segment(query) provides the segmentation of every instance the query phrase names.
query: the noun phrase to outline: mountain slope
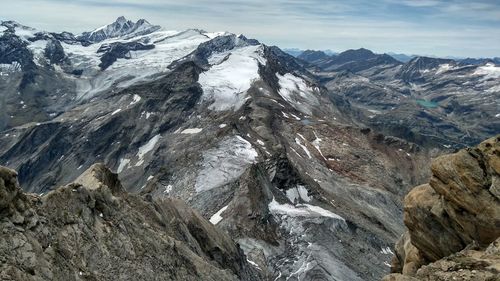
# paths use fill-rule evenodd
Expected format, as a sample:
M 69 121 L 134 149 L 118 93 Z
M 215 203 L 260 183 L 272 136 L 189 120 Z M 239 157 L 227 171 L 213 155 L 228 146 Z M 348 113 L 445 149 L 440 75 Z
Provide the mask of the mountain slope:
M 367 126 L 389 135 L 393 135 L 427 147 L 448 148 L 459 148 L 476 144 L 482 140 L 499 133 L 500 121 L 498 110 L 500 96 L 498 74 L 500 68 L 489 59 L 479 64 L 454 61 L 450 59 L 443 59 L 424 57 L 416 57 L 404 64 L 396 63 L 384 59 L 385 55 L 378 56 L 367 50 L 353 50 L 346 52 L 340 62 L 349 61 L 343 64 L 335 64 L 330 68 L 322 62 L 304 64 L 329 91 L 331 95 L 340 96 L 350 102 L 352 110 L 357 111 L 357 119 Z M 352 55 L 359 52 L 358 56 Z
M 28 83 L 30 91 L 45 92 L 37 97 L 53 98 L 57 103 L 37 104 L 34 108 L 49 113 L 41 119 L 16 110 L 20 95 L 26 102 L 29 92 L 18 87 L 23 68 L 2 78 L 2 85 L 11 85 L 13 90 L 6 105 L 13 108 L 9 113 L 21 116 L 26 119 L 8 123 L 0 138 L 0 163 L 18 169 L 20 183 L 28 191 L 42 193 L 75 180 L 81 172 L 96 162 L 102 162 L 117 172 L 126 190 L 155 198 L 176 198 L 184 201 L 238 242 L 250 260 L 259 266 L 265 278 L 280 280 L 297 280 L 320 278 L 327 280 L 376 280 L 388 272 L 391 253 L 387 249 L 403 232 L 401 198 L 409 187 L 424 182 L 428 171 L 415 169 L 428 163 L 430 154 L 419 146 L 397 138 L 382 135 L 363 126 L 356 120 L 357 112 L 345 98 L 331 93 L 297 60 L 275 47 L 269 47 L 254 40 L 228 33 L 209 33 L 198 30 L 175 31 L 159 30 L 131 37 L 127 34 L 95 43 L 78 41 L 78 35 L 43 33 L 23 39 L 29 51 L 42 40 L 60 42 L 65 59 L 52 61 L 43 53 L 34 54 L 36 83 Z M 6 35 L 19 37 L 14 29 Z M 53 83 L 40 83 L 54 78 Z

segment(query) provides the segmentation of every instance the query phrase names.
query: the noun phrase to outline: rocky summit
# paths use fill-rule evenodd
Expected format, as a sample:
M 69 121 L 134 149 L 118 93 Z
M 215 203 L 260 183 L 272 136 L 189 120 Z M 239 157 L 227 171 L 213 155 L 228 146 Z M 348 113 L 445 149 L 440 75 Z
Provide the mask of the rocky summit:
M 392 268 L 395 273 L 385 277 L 385 281 L 422 280 L 500 280 L 500 136 L 486 140 L 477 147 L 462 150 L 454 154 L 437 158 L 432 165 L 432 176 L 429 183 L 415 188 L 406 196 L 404 203 L 404 222 L 408 229 L 396 245 Z
M 218 280 L 261 280 L 261 273 L 247 261 L 243 252 L 226 233 L 218 229 L 181 201 L 172 199 L 154 199 L 149 196 L 140 196 L 127 193 L 123 188 L 117 176 L 100 163 L 92 166 L 73 183 L 58 188 L 41 196 L 22 192 L 18 184 L 16 171 L 0 166 L 0 230 L 0 279 L 21 281 L 36 280 Z
M 217 278 L 249 280 L 379 280 L 389 273 L 394 244 L 405 230 L 403 198 L 411 188 L 429 181 L 431 159 L 499 133 L 497 110 L 498 66 L 493 62 L 456 63 L 451 61 L 417 58 L 404 63 L 366 49 L 351 50 L 337 54 L 309 51 L 297 58 L 257 40 L 226 32 L 209 32 L 199 29 L 173 30 L 154 25 L 145 20 L 131 21 L 120 16 L 115 22 L 81 34 L 44 31 L 12 21 L 0 22 L 0 164 L 18 172 L 3 169 L 5 187 L 0 198 L 5 233 L 1 257 L 5 278 L 44 280 L 114 280 L 213 280 Z M 485 221 L 477 233 L 467 223 L 468 235 L 439 246 L 429 260 L 456 252 L 478 237 L 486 237 L 490 226 Z M 440 176 L 451 178 L 462 175 L 449 166 Z M 437 193 L 446 193 L 439 182 L 432 181 Z M 461 215 L 463 206 L 454 212 Z

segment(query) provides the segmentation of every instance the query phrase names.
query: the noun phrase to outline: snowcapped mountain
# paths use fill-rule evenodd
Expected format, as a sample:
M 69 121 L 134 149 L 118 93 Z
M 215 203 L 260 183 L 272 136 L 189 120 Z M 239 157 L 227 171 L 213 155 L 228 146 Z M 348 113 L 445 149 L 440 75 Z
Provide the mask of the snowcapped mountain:
M 96 29 L 90 32 L 85 32 L 78 37 L 79 40 L 95 43 L 101 42 L 107 39 L 115 38 L 120 37 L 131 37 L 143 35 L 148 34 L 157 30 L 161 28 L 160 26 L 152 25 L 147 21 L 143 19 L 141 19 L 134 23 L 122 16 L 112 23 Z
M 403 232 L 401 198 L 410 187 L 425 182 L 429 171 L 417 167 L 426 167 L 432 151 L 401 139 L 383 135 L 363 125 L 363 111 L 344 92 L 336 91 L 339 82 L 374 88 L 370 79 L 361 75 L 374 70 L 373 77 L 402 69 L 401 64 L 364 50 L 351 51 L 334 58 L 331 66 L 343 73 L 308 71 L 309 66 L 279 49 L 242 36 L 226 32 L 211 33 L 193 29 L 181 31 L 167 30 L 140 20 L 136 24 L 121 17 L 112 24 L 80 35 L 40 31 L 11 22 L 1 22 L 0 27 L 0 164 L 19 170 L 20 183 L 27 191 L 43 193 L 74 180 L 93 163 L 102 162 L 118 173 L 125 189 L 144 196 L 181 199 L 238 242 L 249 263 L 260 272 L 263 280 L 377 280 L 388 272 L 392 255 L 389 248 Z M 496 66 L 484 65 L 474 70 L 495 73 Z M 353 66 L 357 73 L 349 72 Z

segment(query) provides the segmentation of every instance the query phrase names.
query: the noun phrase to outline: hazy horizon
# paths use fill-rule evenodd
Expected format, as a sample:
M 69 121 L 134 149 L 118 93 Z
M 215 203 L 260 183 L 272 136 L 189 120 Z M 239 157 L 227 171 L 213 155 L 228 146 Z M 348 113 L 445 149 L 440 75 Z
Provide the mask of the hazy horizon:
M 352 1 L 288 0 L 266 1 L 260 0 L 238 1 L 216 0 L 190 0 L 180 3 L 176 1 L 148 0 L 113 0 L 109 1 L 85 0 L 18 0 L 2 4 L 0 15 L 1 20 L 13 20 L 38 29 L 57 32 L 66 31 L 77 33 L 88 31 L 112 22 L 118 17 L 122 15 L 133 21 L 143 18 L 168 29 L 181 30 L 191 28 L 197 28 L 209 31 L 226 31 L 257 39 L 265 44 L 278 46 L 284 49 L 296 48 L 300 49 L 331 50 L 338 52 L 350 49 L 366 48 L 378 53 L 389 53 L 446 57 L 500 57 L 500 4 L 495 1 L 475 0 L 471 1 L 459 0 L 446 1 L 434 0 L 386 0 L 374 1 L 364 0 Z

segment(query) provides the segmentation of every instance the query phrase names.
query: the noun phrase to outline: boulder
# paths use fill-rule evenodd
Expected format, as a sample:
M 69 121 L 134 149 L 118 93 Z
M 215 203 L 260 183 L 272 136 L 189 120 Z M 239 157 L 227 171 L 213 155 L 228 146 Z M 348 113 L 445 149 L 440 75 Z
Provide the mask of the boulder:
M 73 182 L 79 184 L 90 189 L 96 189 L 105 186 L 109 188 L 113 194 L 118 194 L 124 192 L 124 188 L 118 178 L 118 175 L 110 171 L 103 163 L 98 163 L 93 165 L 88 169 Z
M 403 281 L 408 280 L 452 280 L 496 280 L 500 274 L 500 252 L 499 248 L 500 238 L 500 136 L 486 140 L 476 147 L 461 150 L 454 154 L 442 156 L 434 160 L 431 167 L 432 175 L 429 183 L 416 187 L 404 199 L 404 222 L 408 230 L 396 245 L 396 254 L 393 260 L 392 269 L 393 274 L 386 276 L 383 280 Z

